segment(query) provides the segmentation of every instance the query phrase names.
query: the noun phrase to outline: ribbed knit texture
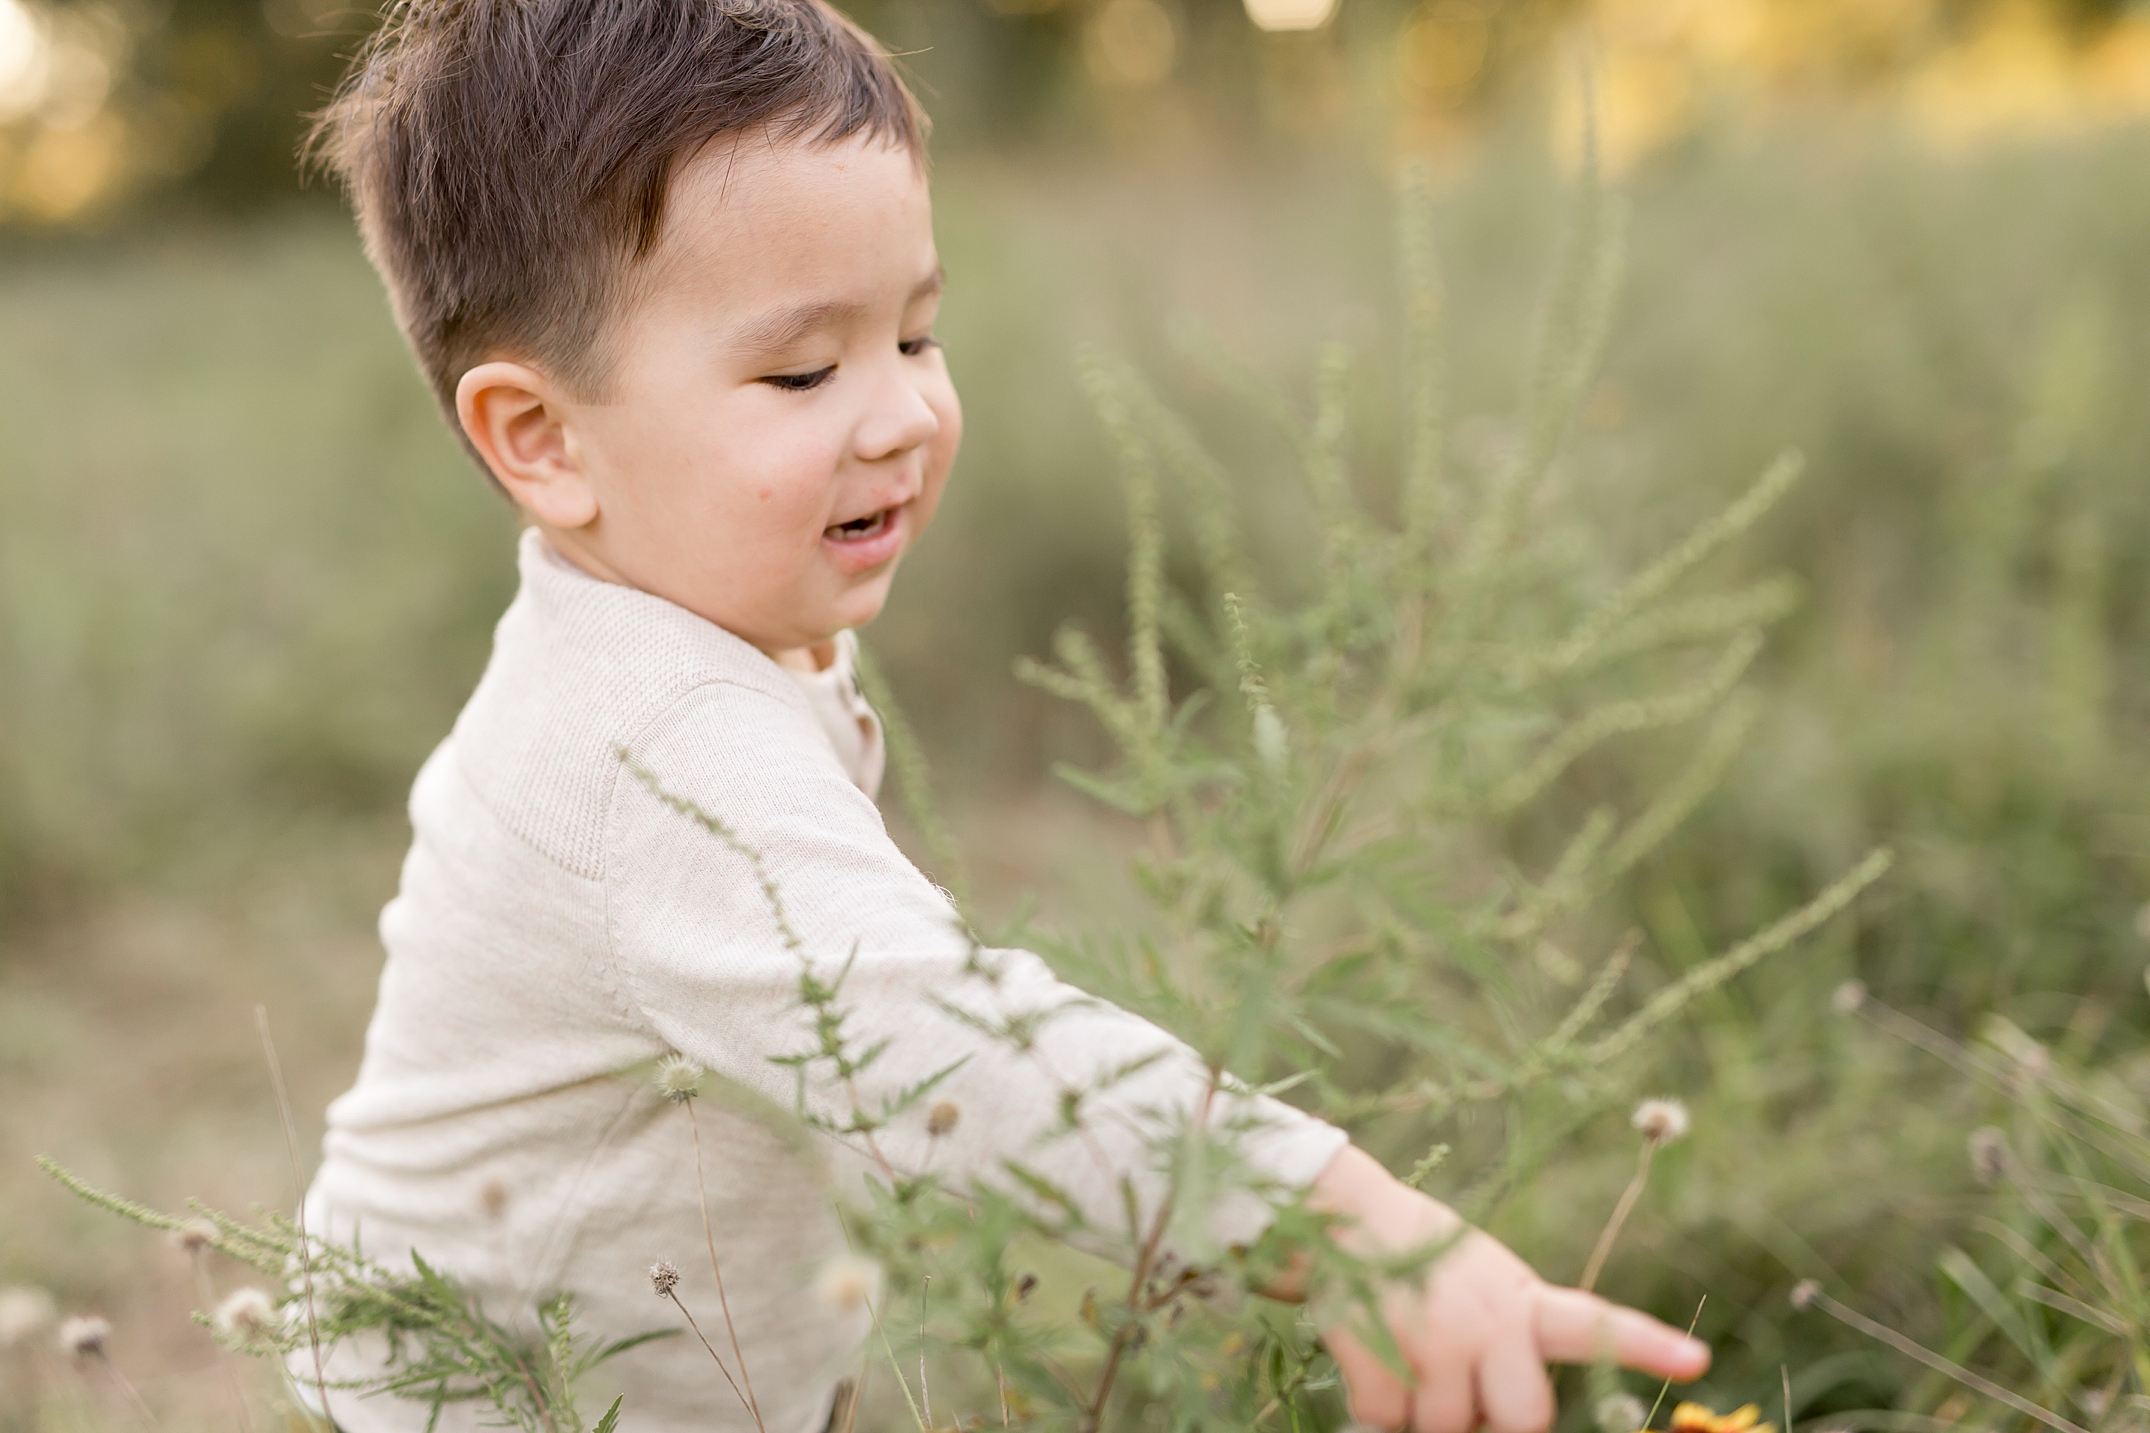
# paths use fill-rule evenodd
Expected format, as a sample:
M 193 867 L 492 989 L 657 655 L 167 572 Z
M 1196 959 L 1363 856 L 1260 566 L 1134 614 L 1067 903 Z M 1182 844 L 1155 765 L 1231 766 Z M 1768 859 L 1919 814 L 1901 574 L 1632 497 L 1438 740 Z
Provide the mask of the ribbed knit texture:
M 823 1309 L 809 1291 L 814 1266 L 842 1245 L 825 1190 L 862 1168 L 862 1154 L 824 1139 L 824 1159 L 804 1162 L 777 1134 L 714 1094 L 682 1107 L 659 1097 L 639 1068 L 674 1051 L 790 1110 L 795 1076 L 771 1060 L 809 1045 L 797 998 L 799 971 L 748 858 L 665 805 L 627 770 L 621 752 L 726 824 L 761 859 L 808 957 L 825 977 L 853 961 L 841 995 L 858 1048 L 891 1041 L 858 1090 L 865 1107 L 962 1058 L 935 1094 L 962 1111 L 953 1135 L 933 1141 L 917 1108 L 880 1135 L 880 1153 L 900 1170 L 935 1169 L 956 1183 L 997 1177 L 1003 1159 L 1020 1159 L 1061 1185 L 1100 1226 L 1124 1225 L 1119 1178 L 1129 1176 L 1147 1208 L 1162 1194 L 1143 1134 L 1207 1088 L 1198 1060 L 1151 1024 L 1080 995 L 1025 952 L 988 952 L 997 983 L 964 973 L 972 949 L 945 897 L 893 847 L 867 791 L 879 777 L 878 729 L 844 729 L 866 712 L 850 679 L 848 638 L 836 669 L 799 681 L 751 646 L 663 599 L 584 576 L 526 533 L 520 592 L 498 627 L 492 662 L 450 736 L 424 765 L 411 797 L 414 842 L 380 928 L 388 956 L 357 1085 L 330 1107 L 324 1162 L 308 1198 L 311 1227 L 393 1261 L 412 1248 L 465 1281 L 495 1317 L 520 1318 L 552 1292 L 574 1292 L 586 1330 L 608 1339 L 680 1321 L 649 1289 L 647 1266 L 666 1258 L 682 1270 L 681 1296 L 725 1347 L 697 1200 L 692 1120 L 698 1120 L 710 1205 L 732 1313 L 770 1433 L 818 1431 L 837 1378 L 855 1370 L 866 1315 Z M 638 1433 L 730 1433 L 753 1426 L 692 1336 L 648 1343 L 602 1368 L 587 1396 L 594 1409 L 624 1391 L 623 1428 Z M 1340 1132 L 1272 1101 L 1244 1100 L 1213 1115 L 1260 1122 L 1246 1149 L 1257 1169 L 1290 1188 L 1307 1185 L 1345 1142 Z M 1061 1086 L 1161 1049 L 1167 1056 L 1090 1103 L 1087 1138 L 1053 1137 Z M 1068 1006 L 1043 1026 L 1035 1059 L 989 1041 L 941 1008 L 948 1001 L 985 1016 Z M 423 1429 L 423 1404 L 330 1391 L 331 1412 L 348 1433 Z M 1251 1238 L 1266 1215 L 1259 1201 L 1241 1197 L 1212 1219 L 1219 1239 Z M 331 1379 L 378 1371 L 381 1348 L 355 1345 L 333 1353 Z M 457 1433 L 482 1426 L 484 1409 L 461 1403 L 439 1425 Z M 817 1086 L 813 1106 L 838 1117 L 848 1106 Z

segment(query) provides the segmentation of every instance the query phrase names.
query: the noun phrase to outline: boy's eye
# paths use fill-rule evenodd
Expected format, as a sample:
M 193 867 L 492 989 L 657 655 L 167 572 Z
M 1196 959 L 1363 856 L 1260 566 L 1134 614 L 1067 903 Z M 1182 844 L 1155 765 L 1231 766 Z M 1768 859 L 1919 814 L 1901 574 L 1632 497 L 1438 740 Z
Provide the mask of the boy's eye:
M 762 378 L 760 382 L 788 391 L 805 391 L 819 387 L 831 377 L 835 370 L 835 365 L 829 365 L 809 373 L 773 375 Z
M 926 336 L 899 342 L 899 352 L 908 357 L 916 357 L 931 348 L 938 347 L 938 341 L 930 336 Z

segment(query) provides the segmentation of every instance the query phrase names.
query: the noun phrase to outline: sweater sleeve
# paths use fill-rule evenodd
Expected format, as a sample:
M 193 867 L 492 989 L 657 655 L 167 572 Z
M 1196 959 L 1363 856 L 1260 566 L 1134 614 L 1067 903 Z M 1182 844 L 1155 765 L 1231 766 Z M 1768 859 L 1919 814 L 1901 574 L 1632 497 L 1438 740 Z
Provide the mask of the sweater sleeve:
M 857 1107 L 873 1113 L 952 1065 L 931 1092 L 873 1135 L 877 1153 L 899 1171 L 1008 1185 L 1010 1162 L 1046 1179 L 1068 1196 L 1101 1244 L 1129 1232 L 1122 1180 L 1132 1185 L 1145 1228 L 1165 1187 L 1159 1134 L 1187 1127 L 1204 1107 L 1211 1131 L 1227 1129 L 1254 1182 L 1304 1189 L 1347 1141 L 1340 1131 L 1272 1099 L 1215 1094 L 1198 1056 L 1155 1025 L 1063 984 L 1030 952 L 975 950 L 950 902 L 893 845 L 872 802 L 850 782 L 802 714 L 768 692 L 716 682 L 690 692 L 643 732 L 626 753 L 668 795 L 686 800 L 724 826 L 732 841 L 710 831 L 623 768 L 611 807 L 605 881 L 610 948 L 626 988 L 660 1038 L 691 1060 L 791 1108 L 801 1089 L 793 1069 L 776 1061 L 814 1048 L 813 1021 L 801 1002 L 802 962 L 825 982 L 838 977 L 849 1050 L 882 1050 L 846 1091 L 819 1066 L 803 1086 L 810 1110 L 840 1126 Z M 1268 1203 L 1244 1188 L 1218 1201 L 1205 1232 L 1222 1245 L 1250 1240 L 1266 1223 Z M 957 1107 L 956 1127 L 938 1138 L 927 1133 L 928 1109 L 945 1101 Z M 983 1033 L 1013 1022 L 1036 1025 L 1027 1049 Z M 1067 1091 L 1084 1090 L 1079 1130 L 1064 1118 Z

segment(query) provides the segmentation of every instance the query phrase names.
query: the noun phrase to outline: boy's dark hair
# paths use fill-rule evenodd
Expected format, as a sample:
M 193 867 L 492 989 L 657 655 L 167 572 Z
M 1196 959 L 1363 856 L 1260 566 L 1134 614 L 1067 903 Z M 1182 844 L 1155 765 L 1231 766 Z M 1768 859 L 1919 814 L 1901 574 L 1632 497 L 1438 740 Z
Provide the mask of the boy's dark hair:
M 399 0 L 360 51 L 311 133 L 308 152 L 344 184 L 401 326 L 452 423 L 459 377 L 494 352 L 536 363 L 570 388 L 595 394 L 607 378 L 606 327 L 634 265 L 650 253 L 661 232 L 668 186 L 680 164 L 717 136 L 760 131 L 780 140 L 832 143 L 865 134 L 923 155 L 925 119 L 885 54 L 865 33 L 820 0 Z

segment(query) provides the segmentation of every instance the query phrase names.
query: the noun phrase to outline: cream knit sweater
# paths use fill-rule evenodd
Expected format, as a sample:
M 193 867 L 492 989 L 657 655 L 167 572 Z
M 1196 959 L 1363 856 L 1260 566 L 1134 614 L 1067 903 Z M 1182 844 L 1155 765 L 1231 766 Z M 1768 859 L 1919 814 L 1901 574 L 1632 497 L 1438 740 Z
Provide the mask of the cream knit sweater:
M 415 838 L 380 926 L 387 957 L 357 1085 L 330 1107 L 324 1160 L 307 1201 L 312 1228 L 394 1263 L 412 1249 L 465 1281 L 495 1318 L 525 1319 L 537 1300 L 571 1290 L 586 1330 L 610 1338 L 680 1322 L 651 1291 L 647 1268 L 662 1258 L 681 1269 L 680 1296 L 725 1347 L 698 1205 L 689 1111 L 653 1090 L 646 1066 L 674 1052 L 792 1109 L 796 1079 L 771 1059 L 808 1046 L 797 997 L 800 958 L 785 947 L 747 858 L 664 804 L 623 764 L 622 752 L 727 824 L 764 862 L 808 957 L 825 976 L 854 959 L 842 996 L 859 1046 L 891 1040 L 860 1092 L 866 1106 L 967 1055 L 933 1096 L 961 1109 L 955 1131 L 935 1141 L 915 1108 L 879 1137 L 890 1162 L 964 1181 L 995 1178 L 1002 1159 L 1019 1158 L 1058 1182 L 1103 1226 L 1125 1223 L 1117 1180 L 1126 1173 L 1147 1202 L 1160 1191 L 1142 1131 L 1164 1112 L 1189 1109 L 1206 1082 L 1192 1054 L 1132 1014 L 1094 1003 L 1045 1022 L 1036 1059 L 1018 1056 L 944 1013 L 940 999 L 986 1013 L 1046 1009 L 1079 998 L 1031 954 L 1000 951 L 997 985 L 962 973 L 971 947 L 945 897 L 890 843 L 870 794 L 880 772 L 879 733 L 850 676 L 848 639 L 833 670 L 798 680 L 750 645 L 665 600 L 583 575 L 530 531 L 520 545 L 521 590 L 499 624 L 490 665 L 450 735 L 422 768 L 409 803 Z M 695 1102 L 715 1234 L 743 1353 L 770 1433 L 809 1433 L 823 1425 L 836 1380 L 853 1370 L 867 1315 L 827 1308 L 810 1292 L 815 1265 L 843 1245 L 822 1184 L 776 1134 L 715 1095 Z M 623 1427 L 633 1433 L 727 1433 L 753 1426 L 691 1335 L 643 1345 L 602 1368 L 587 1396 L 596 1410 L 624 1391 Z M 1250 1157 L 1280 1183 L 1303 1188 L 1345 1142 L 1334 1128 L 1264 1100 Z M 1052 1138 L 1060 1087 L 1160 1048 L 1169 1056 L 1094 1100 L 1090 1139 Z M 424 1405 L 330 1389 L 331 1413 L 348 1433 L 422 1429 Z M 379 1372 L 381 1347 L 356 1343 L 331 1351 L 330 1379 Z M 1220 1238 L 1256 1233 L 1265 1211 L 1249 1197 L 1215 1215 Z M 486 1421 L 481 1405 L 451 1405 L 442 1429 L 474 1429 Z M 858 1171 L 859 1154 L 822 1139 L 841 1178 Z M 809 1099 L 831 1115 L 846 1108 L 817 1086 Z M 310 1384 L 313 1360 L 302 1351 L 292 1373 Z

